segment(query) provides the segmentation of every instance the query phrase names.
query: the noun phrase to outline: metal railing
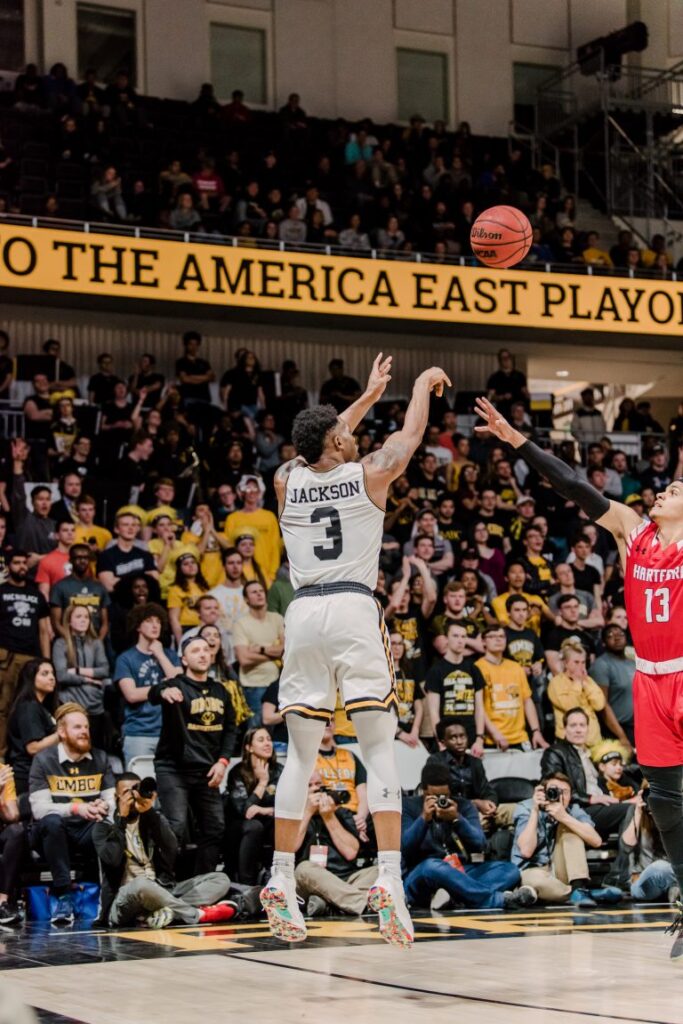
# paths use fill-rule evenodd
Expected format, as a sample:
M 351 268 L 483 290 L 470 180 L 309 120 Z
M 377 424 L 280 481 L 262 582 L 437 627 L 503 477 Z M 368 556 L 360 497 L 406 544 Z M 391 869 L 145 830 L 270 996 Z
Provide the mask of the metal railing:
M 201 233 L 185 232 L 120 224 L 57 219 L 17 214 L 0 214 L 0 230 L 3 224 L 13 224 L 46 229 L 73 231 L 85 235 L 93 233 L 140 239 L 179 241 L 194 245 L 222 245 L 228 247 L 279 252 L 301 252 L 329 256 L 344 256 L 359 259 L 399 261 L 458 267 L 481 266 L 474 256 L 451 255 L 422 251 L 397 251 L 378 248 L 356 249 L 334 244 L 288 243 L 282 241 L 205 232 Z M 607 268 L 581 263 L 563 263 L 559 261 L 527 259 L 514 268 L 542 273 L 565 273 L 582 276 L 608 276 L 626 278 L 661 279 L 665 276 L 657 270 L 636 270 L 617 268 Z M 664 279 L 676 281 L 681 276 L 671 270 Z

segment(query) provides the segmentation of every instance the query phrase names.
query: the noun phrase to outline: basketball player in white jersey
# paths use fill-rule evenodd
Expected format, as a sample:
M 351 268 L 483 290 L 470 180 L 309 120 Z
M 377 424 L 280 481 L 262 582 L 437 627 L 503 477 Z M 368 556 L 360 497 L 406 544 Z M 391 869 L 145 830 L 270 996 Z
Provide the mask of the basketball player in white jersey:
M 390 379 L 391 357 L 383 361 L 381 352 L 374 362 L 364 395 L 340 415 L 329 404 L 302 411 L 295 419 L 292 437 L 299 456 L 279 469 L 274 480 L 295 595 L 286 613 L 284 662 L 279 691 L 280 709 L 286 717 L 289 739 L 286 765 L 277 787 L 275 809 L 275 849 L 272 876 L 260 895 L 273 935 L 290 943 L 306 938 L 306 926 L 296 898 L 293 857 L 302 840 L 300 833 L 309 782 L 326 723 L 332 718 L 338 689 L 348 715 L 352 716 L 368 778 L 368 803 L 373 816 L 379 853 L 379 877 L 368 893 L 368 904 L 378 912 L 381 935 L 390 943 L 408 948 L 413 942 L 413 928 L 405 903 L 400 869 L 401 791 L 394 751 L 396 697 L 389 639 L 380 606 L 374 598 L 388 487 L 405 469 L 422 439 L 428 420 L 430 392 L 440 395 L 450 382 L 442 368 L 427 369 L 416 381 L 402 430 L 392 433 L 382 448 L 357 462 L 357 445 L 352 432 L 383 393 Z

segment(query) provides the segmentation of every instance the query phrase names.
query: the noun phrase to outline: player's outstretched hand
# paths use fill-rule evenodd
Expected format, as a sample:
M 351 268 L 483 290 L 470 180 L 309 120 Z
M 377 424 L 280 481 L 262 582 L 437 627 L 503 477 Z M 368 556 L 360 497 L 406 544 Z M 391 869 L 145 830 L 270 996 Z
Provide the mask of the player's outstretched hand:
M 445 386 L 452 387 L 451 380 L 443 369 L 439 367 L 431 367 L 423 372 L 421 377 L 427 379 L 430 391 L 435 391 L 437 397 L 442 397 Z
M 384 359 L 381 351 L 376 357 L 373 363 L 366 387 L 366 392 L 373 395 L 377 399 L 383 394 L 388 384 L 391 380 L 391 369 L 393 356 L 389 356 Z
M 476 398 L 475 411 L 485 422 L 475 427 L 475 431 L 479 433 L 491 433 L 502 441 L 514 447 L 518 447 L 525 440 L 524 436 L 512 427 L 505 418 L 492 404 L 486 397 Z

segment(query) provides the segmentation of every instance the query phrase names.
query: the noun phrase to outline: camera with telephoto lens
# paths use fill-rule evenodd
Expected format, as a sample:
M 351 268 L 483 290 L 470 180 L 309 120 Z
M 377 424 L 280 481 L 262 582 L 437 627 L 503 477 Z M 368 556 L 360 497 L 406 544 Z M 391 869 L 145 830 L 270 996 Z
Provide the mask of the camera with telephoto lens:
M 139 798 L 147 800 L 154 796 L 157 791 L 157 785 L 155 777 L 146 777 L 141 780 L 139 784 L 133 788 L 133 791 Z
M 558 803 L 562 801 L 562 790 L 556 786 L 550 785 L 545 788 L 545 795 L 547 803 Z
M 336 806 L 341 806 L 347 804 L 350 800 L 350 794 L 347 790 L 341 789 L 334 789 L 326 787 L 323 787 L 318 791 L 331 797 Z
M 447 809 L 451 806 L 451 801 L 449 797 L 445 795 L 441 794 L 436 797 L 436 804 L 437 808 L 442 809 Z

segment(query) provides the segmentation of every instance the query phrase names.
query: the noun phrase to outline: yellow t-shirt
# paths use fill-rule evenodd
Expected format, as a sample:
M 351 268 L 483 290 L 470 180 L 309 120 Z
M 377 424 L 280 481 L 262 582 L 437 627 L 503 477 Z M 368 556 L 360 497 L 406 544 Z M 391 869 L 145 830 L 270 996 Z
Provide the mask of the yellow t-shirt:
M 510 744 L 528 742 L 529 738 L 526 728 L 524 701 L 532 696 L 524 669 L 514 661 L 504 658 L 500 665 L 495 665 L 483 657 L 475 662 L 485 680 L 484 699 L 485 713 L 495 727 L 503 734 Z M 492 740 L 487 736 L 487 745 L 494 745 Z
M 224 526 L 224 532 L 232 544 L 242 531 L 255 533 L 255 549 L 254 556 L 265 576 L 272 580 L 276 575 L 281 562 L 282 542 L 278 521 L 273 513 L 265 509 L 258 509 L 252 512 L 246 512 L 242 510 L 231 513 L 226 519 Z
M 542 614 L 541 609 L 546 607 L 545 602 L 538 596 L 522 592 L 519 596 L 523 597 L 530 605 L 526 627 L 533 629 L 536 634 L 540 636 L 540 630 Z M 507 591 L 492 600 L 491 605 L 493 613 L 498 621 L 505 626 L 509 625 L 509 616 L 506 607 L 506 602 L 511 593 Z
M 168 590 L 167 605 L 168 609 L 180 608 L 180 626 L 185 627 L 191 627 L 200 625 L 199 615 L 195 608 L 197 599 L 207 592 L 193 580 L 190 580 L 186 591 L 179 586 L 174 584 Z
M 170 555 L 166 564 L 159 576 L 159 583 L 162 599 L 166 599 L 170 588 L 174 583 L 176 572 L 176 564 L 179 554 L 187 550 L 186 545 L 176 541 L 172 546 Z M 160 538 L 156 537 L 150 540 L 148 544 L 148 548 L 150 552 L 156 560 L 161 554 L 164 548 L 164 543 Z
M 556 738 L 563 739 L 565 735 L 563 719 L 564 713 L 570 709 L 580 707 L 587 713 L 589 724 L 586 745 L 592 747 L 598 744 L 602 739 L 599 720 L 596 713 L 605 707 L 606 701 L 604 690 L 588 676 L 583 682 L 571 680 L 566 673 L 560 673 L 551 679 L 547 691 L 549 699 L 554 708 L 555 730 Z
M 91 540 L 95 543 L 99 551 L 103 551 L 112 540 L 112 535 L 110 531 L 103 527 L 94 524 L 86 527 L 80 524 L 76 524 L 74 532 L 74 543 L 90 545 Z
M 210 588 L 214 587 L 225 581 L 225 576 L 222 558 L 221 548 L 212 536 L 206 549 L 200 558 L 200 569 Z M 182 534 L 182 545 L 186 548 L 190 545 L 199 546 L 201 538 L 189 530 Z

